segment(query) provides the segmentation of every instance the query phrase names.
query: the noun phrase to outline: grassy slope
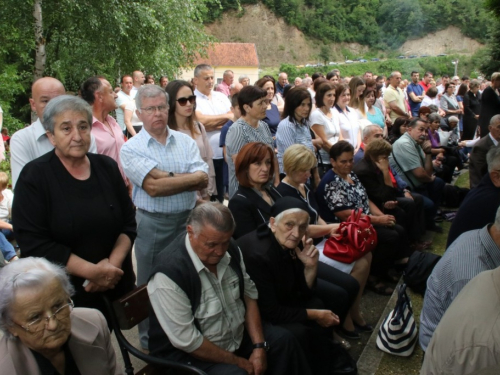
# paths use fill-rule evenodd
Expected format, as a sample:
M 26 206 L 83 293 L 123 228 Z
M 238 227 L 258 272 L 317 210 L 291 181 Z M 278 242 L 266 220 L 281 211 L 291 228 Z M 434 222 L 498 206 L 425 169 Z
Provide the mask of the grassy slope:
M 419 374 L 423 358 L 423 353 L 418 343 L 417 344 L 413 354 L 409 357 L 400 357 L 391 355 L 384 353 L 376 375 L 410 375 Z M 441 225 L 443 229 L 443 234 L 435 234 L 433 238 L 433 245 L 430 251 L 440 255 L 444 254 L 448 234 L 451 224 L 450 222 L 443 222 Z M 414 293 L 408 288 L 409 295 L 412 303 L 416 321 L 418 325 L 423 302 L 423 296 Z M 461 174 L 456 181 L 455 185 L 461 187 L 469 187 L 469 173 L 467 172 Z

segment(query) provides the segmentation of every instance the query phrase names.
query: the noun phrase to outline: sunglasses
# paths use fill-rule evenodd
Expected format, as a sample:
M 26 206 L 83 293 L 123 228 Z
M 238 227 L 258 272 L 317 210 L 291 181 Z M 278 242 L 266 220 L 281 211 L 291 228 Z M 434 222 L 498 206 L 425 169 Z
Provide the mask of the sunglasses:
M 197 96 L 193 95 L 188 97 L 183 97 L 176 100 L 180 105 L 180 106 L 184 106 L 186 105 L 188 101 L 192 104 L 194 104 L 196 101 L 196 97 Z

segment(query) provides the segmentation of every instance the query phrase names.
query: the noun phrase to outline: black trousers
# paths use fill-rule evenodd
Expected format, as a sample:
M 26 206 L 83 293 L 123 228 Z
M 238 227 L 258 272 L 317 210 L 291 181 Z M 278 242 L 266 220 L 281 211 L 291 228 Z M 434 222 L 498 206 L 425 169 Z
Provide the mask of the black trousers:
M 417 193 L 411 193 L 413 199 L 404 197 L 398 197 L 397 200 L 398 204 L 395 210 L 385 210 L 385 213 L 395 216 L 396 222 L 404 227 L 409 236 L 410 241 L 417 241 L 425 232 L 425 225 L 424 204 L 423 197 Z
M 224 200 L 224 191 L 223 172 L 224 160 L 222 159 L 213 159 L 214 168 L 215 174 L 215 180 L 217 192 L 217 196 L 212 196 L 212 201 L 217 200 L 222 203 Z
M 340 317 L 340 324 L 342 325 L 348 312 L 355 300 L 359 291 L 359 284 L 354 277 L 324 263 L 318 261 L 317 282 L 315 293 L 323 302 L 325 308 L 330 310 Z
M 386 275 L 388 270 L 394 266 L 394 261 L 408 257 L 410 254 L 408 236 L 404 228 L 401 225 L 397 224 L 392 227 L 388 227 L 380 225 L 374 225 L 375 230 L 377 231 L 378 243 L 376 248 L 372 253 L 373 255 L 370 274 L 374 276 L 382 277 Z
M 297 340 L 291 332 L 284 328 L 263 323 L 263 328 L 264 336 L 270 347 L 270 349 L 267 354 L 267 362 L 268 366 L 266 374 L 281 375 L 309 375 L 316 374 L 311 372 L 306 357 Z M 210 375 L 248 375 L 245 370 L 235 365 L 229 364 L 208 362 L 197 359 L 185 352 L 176 350 L 165 359 L 167 359 L 194 366 L 204 371 Z M 253 344 L 246 331 L 239 349 L 234 353 L 238 356 L 248 359 L 252 353 L 253 349 Z

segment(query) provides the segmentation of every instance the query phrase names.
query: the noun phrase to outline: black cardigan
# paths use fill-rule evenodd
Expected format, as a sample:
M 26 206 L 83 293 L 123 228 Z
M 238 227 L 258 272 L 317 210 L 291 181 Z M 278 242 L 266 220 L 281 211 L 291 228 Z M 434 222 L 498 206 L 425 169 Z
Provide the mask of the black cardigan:
M 28 163 L 23 169 L 16 185 L 12 216 L 16 239 L 21 249 L 22 257 L 36 256 L 45 258 L 55 263 L 66 265 L 71 254 L 74 253 L 86 260 L 85 249 L 80 248 L 79 238 L 98 244 L 104 243 L 113 245 L 103 252 L 101 260 L 108 257 L 116 240 L 121 233 L 127 234 L 133 245 L 136 235 L 135 211 L 120 173 L 116 162 L 107 156 L 87 153 L 92 168 L 91 173 L 95 173 L 100 189 L 94 194 L 102 194 L 104 205 L 90 208 L 89 212 L 102 213 L 101 210 L 110 210 L 110 216 L 114 218 L 110 224 L 109 235 L 104 238 L 87 238 L 92 235 L 92 220 L 87 220 L 88 224 L 86 228 L 77 227 L 74 222 L 79 213 L 70 211 L 72 195 L 65 190 L 69 188 L 62 182 L 66 179 L 62 174 L 63 166 L 53 150 Z M 130 252 L 122 264 L 124 275 L 114 290 L 110 290 L 109 297 L 116 296 L 133 288 L 135 281 Z M 83 292 L 83 279 L 72 275 L 71 280 L 77 292 Z
M 232 237 L 236 239 L 256 229 L 260 224 L 268 222 L 271 216 L 271 206 L 251 188 L 241 186 L 230 200 L 228 206 L 231 211 L 236 223 L 236 229 Z M 281 197 L 281 194 L 272 186 L 266 190 L 274 201 Z
M 270 229 L 265 224 L 260 226 L 257 230 L 247 234 L 236 241 L 243 255 L 247 273 L 255 283 L 259 293 L 258 303 L 263 319 L 273 324 L 280 324 L 302 322 L 307 321 L 306 301 L 313 296 L 312 290 L 307 286 L 304 273 L 304 265 L 298 258 L 293 259 L 289 251 L 283 249 L 279 244 Z

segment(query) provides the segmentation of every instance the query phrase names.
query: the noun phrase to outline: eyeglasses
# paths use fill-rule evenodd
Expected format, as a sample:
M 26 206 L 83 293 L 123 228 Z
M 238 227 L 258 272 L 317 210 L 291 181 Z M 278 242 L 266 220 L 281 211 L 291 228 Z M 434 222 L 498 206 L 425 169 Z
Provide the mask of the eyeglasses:
M 156 109 L 157 110 L 161 113 L 164 113 L 168 111 L 168 105 L 162 105 L 160 106 L 152 106 L 144 108 L 141 108 L 141 111 L 145 112 L 148 115 L 152 115 L 156 113 Z
M 189 100 L 190 104 L 194 104 L 196 101 L 196 97 L 197 96 L 193 95 L 188 97 L 183 97 L 176 100 L 179 104 L 181 106 L 185 106 Z
M 18 326 L 22 328 L 27 332 L 34 334 L 44 330 L 49 323 L 52 318 L 56 319 L 57 321 L 61 321 L 67 319 L 70 315 L 71 311 L 73 310 L 74 304 L 72 300 L 70 299 L 68 304 L 62 306 L 54 312 L 51 316 L 43 317 L 38 318 L 29 323 L 25 326 L 19 324 L 14 322 Z

